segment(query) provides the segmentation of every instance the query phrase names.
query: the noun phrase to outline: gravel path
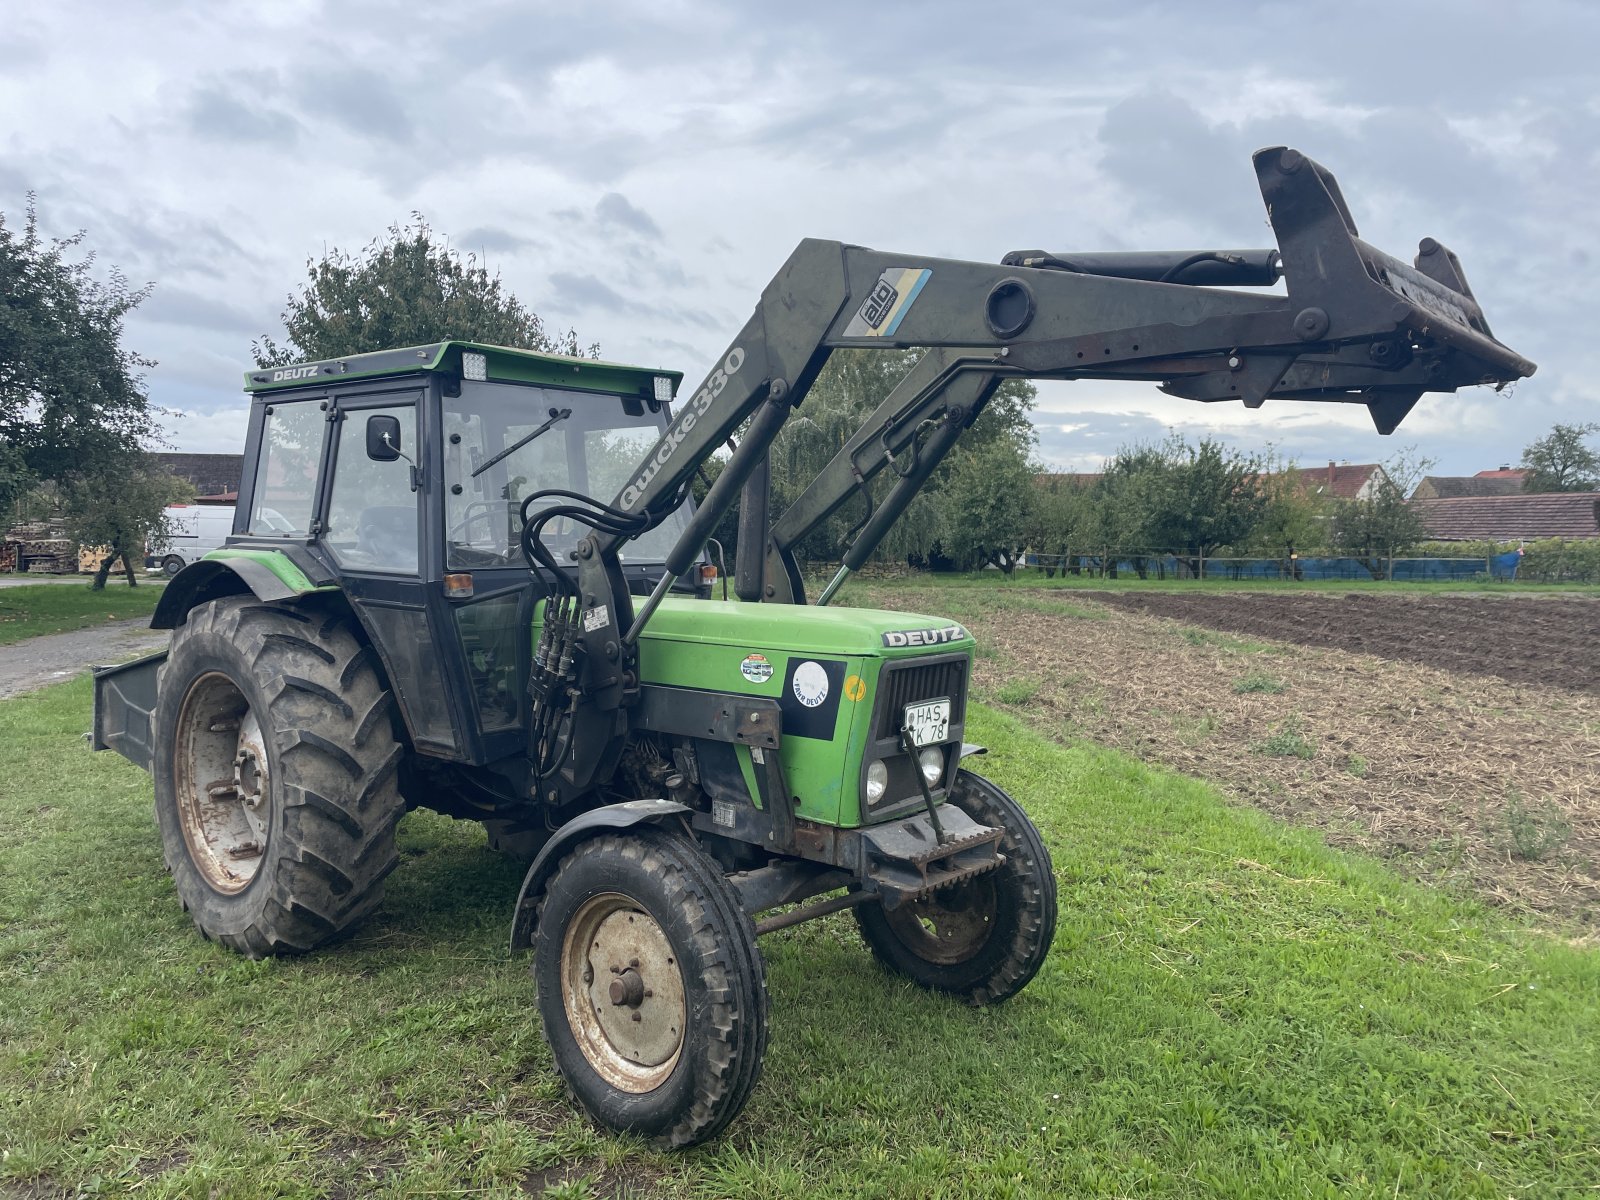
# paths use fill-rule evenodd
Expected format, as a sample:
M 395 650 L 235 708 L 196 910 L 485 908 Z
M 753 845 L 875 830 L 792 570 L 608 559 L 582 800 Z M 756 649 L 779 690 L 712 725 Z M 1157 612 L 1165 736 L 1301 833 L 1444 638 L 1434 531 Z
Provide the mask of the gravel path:
M 118 662 L 163 648 L 168 642 L 170 631 L 148 629 L 148 617 L 112 622 L 78 631 L 35 637 L 0 648 L 0 698 L 11 697 L 71 678 L 95 665 Z

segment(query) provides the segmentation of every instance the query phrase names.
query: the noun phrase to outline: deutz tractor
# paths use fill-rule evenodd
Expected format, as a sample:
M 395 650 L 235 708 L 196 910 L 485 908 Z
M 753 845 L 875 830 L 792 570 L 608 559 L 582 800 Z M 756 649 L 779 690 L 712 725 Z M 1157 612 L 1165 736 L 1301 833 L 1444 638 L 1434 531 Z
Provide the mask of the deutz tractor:
M 802 241 L 702 385 L 680 397 L 681 374 L 453 341 L 249 372 L 250 417 L 234 536 L 169 583 L 152 625 L 173 631 L 168 651 L 97 673 L 94 739 L 153 772 L 157 824 L 178 897 L 204 935 L 249 956 L 308 952 L 349 930 L 380 903 L 401 816 L 416 805 L 483 822 L 492 846 L 531 860 L 511 921 L 512 950 L 531 949 L 538 1007 L 555 1062 L 579 1104 L 604 1125 L 682 1147 L 714 1135 L 738 1113 L 758 1081 L 767 1037 L 767 995 L 758 935 L 849 908 L 866 945 L 887 970 L 974 1005 L 1001 1002 L 1029 983 L 1049 953 L 1058 913 L 1049 852 L 1019 804 L 969 766 L 981 749 L 964 741 L 973 638 L 945 618 L 827 607 L 1006 378 L 1134 378 L 1198 401 L 1328 401 L 1366 404 L 1381 434 L 1392 431 L 1424 392 L 1519 379 L 1534 368 L 1493 338 L 1454 255 L 1430 239 L 1407 265 L 1362 242 L 1332 176 L 1296 151 L 1273 147 L 1254 160 L 1278 246 L 1273 249 L 1096 254 L 1019 251 L 996 265 L 886 253 L 829 241 Z M 770 513 L 769 446 L 834 349 L 921 348 L 915 366 L 786 512 Z M 844 504 L 861 509 L 836 574 L 810 607 L 794 546 Z M 703 550 L 734 499 L 740 499 L 735 601 L 713 596 Z M 725 444 L 733 447 L 698 508 L 689 502 L 690 481 Z

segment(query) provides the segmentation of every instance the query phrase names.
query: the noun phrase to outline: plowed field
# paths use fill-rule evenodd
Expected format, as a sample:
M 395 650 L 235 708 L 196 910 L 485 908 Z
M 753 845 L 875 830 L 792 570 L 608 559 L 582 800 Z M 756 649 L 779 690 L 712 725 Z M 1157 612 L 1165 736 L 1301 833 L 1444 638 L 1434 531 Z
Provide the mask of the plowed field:
M 949 588 L 888 585 L 863 586 L 849 601 L 953 617 L 966 622 L 980 641 L 973 682 L 976 696 L 1063 740 L 1089 739 L 1210 781 L 1237 799 L 1322 831 L 1330 842 L 1375 852 L 1416 875 L 1600 936 L 1600 642 L 1600 603 L 1579 598 L 1216 593 L 1200 594 Z
M 1094 600 L 1126 610 L 1226 631 L 1419 663 L 1441 670 L 1590 692 L 1600 692 L 1600 602 L 1587 598 L 1382 595 L 1373 593 L 1268 595 L 1244 593 L 1198 595 L 1128 592 L 1093 593 Z

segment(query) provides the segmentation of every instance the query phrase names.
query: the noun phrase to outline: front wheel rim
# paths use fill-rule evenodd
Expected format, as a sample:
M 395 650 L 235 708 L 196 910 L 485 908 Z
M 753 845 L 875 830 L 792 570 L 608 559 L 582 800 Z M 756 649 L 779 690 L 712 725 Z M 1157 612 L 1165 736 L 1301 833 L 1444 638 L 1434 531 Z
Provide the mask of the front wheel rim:
M 884 912 L 887 922 L 901 942 L 918 957 L 930 963 L 953 966 L 970 960 L 986 945 L 992 935 L 998 908 L 995 883 L 992 876 L 982 876 L 951 888 L 943 889 L 926 898 L 907 902 L 894 910 Z
M 567 1022 L 581 1055 L 608 1085 L 632 1094 L 647 1093 L 662 1085 L 673 1073 L 683 1052 L 688 1010 L 679 956 L 661 925 L 633 899 L 619 893 L 602 893 L 585 900 L 567 926 L 561 950 L 560 986 Z
M 270 766 L 260 722 L 237 685 L 221 672 L 209 672 L 194 681 L 180 706 L 174 749 L 174 784 L 178 822 L 191 861 L 208 886 L 224 895 L 239 894 L 254 881 L 265 858 L 269 836 Z

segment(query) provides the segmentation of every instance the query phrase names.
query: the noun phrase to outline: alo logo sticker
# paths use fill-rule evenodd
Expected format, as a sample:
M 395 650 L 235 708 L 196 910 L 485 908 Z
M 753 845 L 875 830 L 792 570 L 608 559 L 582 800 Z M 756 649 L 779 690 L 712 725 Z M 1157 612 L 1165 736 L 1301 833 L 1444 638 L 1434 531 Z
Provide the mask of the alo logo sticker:
M 883 271 L 843 332 L 846 338 L 889 337 L 894 335 L 931 276 L 932 271 L 926 268 L 890 267 Z
M 754 683 L 764 683 L 772 677 L 774 669 L 771 663 L 764 655 L 753 653 L 744 658 L 740 665 L 741 674 L 747 680 Z

